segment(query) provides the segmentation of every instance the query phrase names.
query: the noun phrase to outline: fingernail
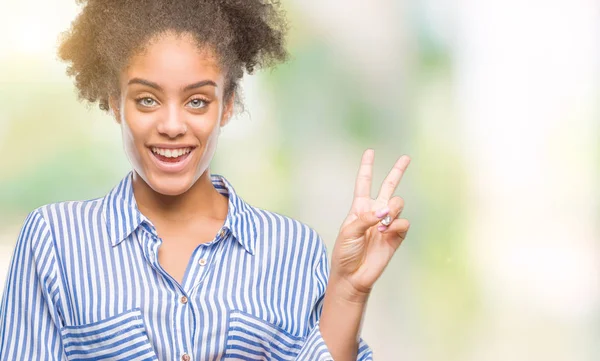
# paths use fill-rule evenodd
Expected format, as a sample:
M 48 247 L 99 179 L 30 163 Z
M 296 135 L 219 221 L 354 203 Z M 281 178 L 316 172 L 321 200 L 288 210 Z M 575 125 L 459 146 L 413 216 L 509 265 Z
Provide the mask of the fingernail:
M 375 214 L 378 218 L 382 218 L 386 216 L 389 212 L 391 210 L 387 206 L 383 208 L 378 210 Z
M 386 230 L 387 228 L 387 227 L 383 225 L 379 225 L 378 228 L 379 231 L 382 232 Z

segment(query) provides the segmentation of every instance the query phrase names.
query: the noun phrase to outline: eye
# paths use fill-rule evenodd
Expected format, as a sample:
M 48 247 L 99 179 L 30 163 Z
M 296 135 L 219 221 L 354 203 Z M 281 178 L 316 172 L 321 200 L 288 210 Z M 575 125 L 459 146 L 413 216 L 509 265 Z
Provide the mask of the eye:
M 191 99 L 188 103 L 191 107 L 195 109 L 199 109 L 203 108 L 207 106 L 209 102 L 207 100 L 200 98 L 193 98 L 195 99 Z
M 150 97 L 144 97 L 136 99 L 136 102 L 140 105 L 141 105 L 145 107 L 152 107 L 156 105 L 156 100 Z

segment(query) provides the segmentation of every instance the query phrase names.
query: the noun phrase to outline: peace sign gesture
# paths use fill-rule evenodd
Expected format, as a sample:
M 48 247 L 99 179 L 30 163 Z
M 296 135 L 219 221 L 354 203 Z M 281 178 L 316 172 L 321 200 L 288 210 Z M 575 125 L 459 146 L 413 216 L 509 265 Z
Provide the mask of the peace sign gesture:
M 350 287 L 349 291 L 355 295 L 367 297 L 376 281 L 380 276 L 395 252 L 405 238 L 409 227 L 409 222 L 405 219 L 398 218 L 404 206 L 403 198 L 392 196 L 410 162 L 410 156 L 402 156 L 397 160 L 394 166 L 385 179 L 376 199 L 372 199 L 370 194 L 374 153 L 373 149 L 367 149 L 363 154 L 355 185 L 354 197 L 350 212 L 343 223 L 334 246 L 330 280 L 342 281 Z M 384 226 L 381 222 L 389 214 L 391 221 L 388 226 Z

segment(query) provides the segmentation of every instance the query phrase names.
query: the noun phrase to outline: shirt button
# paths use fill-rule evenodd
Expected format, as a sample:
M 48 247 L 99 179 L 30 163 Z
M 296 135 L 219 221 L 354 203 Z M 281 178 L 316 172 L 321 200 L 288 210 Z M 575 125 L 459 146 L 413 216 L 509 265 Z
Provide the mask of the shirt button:
M 182 361 L 190 361 L 191 358 L 190 357 L 188 354 L 183 354 L 181 358 Z
M 183 304 L 187 304 L 188 300 L 189 299 L 185 296 L 183 296 L 180 298 L 180 302 Z
M 207 263 L 206 259 L 202 258 L 198 261 L 198 262 L 200 266 L 205 266 Z
M 225 233 L 225 229 L 222 228 L 219 232 L 220 233 L 218 233 L 220 237 L 224 237 Z

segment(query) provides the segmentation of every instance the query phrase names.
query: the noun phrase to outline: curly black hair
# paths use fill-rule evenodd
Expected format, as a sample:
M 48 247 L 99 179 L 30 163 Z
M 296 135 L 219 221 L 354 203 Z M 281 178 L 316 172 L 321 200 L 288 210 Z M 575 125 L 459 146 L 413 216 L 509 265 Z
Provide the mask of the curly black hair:
M 68 30 L 61 34 L 58 51 L 59 58 L 68 63 L 67 74 L 74 77 L 80 100 L 86 100 L 91 104 L 98 102 L 101 110 L 109 110 L 108 99 L 111 94 L 118 94 L 118 75 L 132 56 L 142 51 L 149 40 L 155 35 L 170 31 L 178 33 L 190 32 L 200 47 L 211 46 L 218 56 L 220 63 L 227 75 L 227 80 L 224 95 L 227 100 L 231 94 L 238 93 L 238 84 L 245 71 L 251 75 L 256 68 L 272 66 L 287 59 L 288 55 L 285 46 L 285 35 L 288 27 L 280 2 L 276 0 L 76 0 L 83 8 Z M 236 102 L 241 103 L 236 95 Z

